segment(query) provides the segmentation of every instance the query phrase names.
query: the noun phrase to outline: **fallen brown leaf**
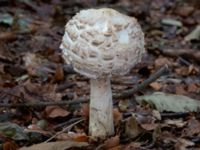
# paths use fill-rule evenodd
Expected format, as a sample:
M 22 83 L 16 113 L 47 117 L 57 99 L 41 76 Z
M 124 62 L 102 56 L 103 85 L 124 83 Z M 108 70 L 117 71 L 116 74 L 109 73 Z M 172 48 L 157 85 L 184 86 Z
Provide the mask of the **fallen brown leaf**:
M 15 58 L 15 56 L 9 49 L 8 50 L 6 46 L 5 48 L 5 45 L 0 42 L 0 59 L 6 61 L 10 62 L 14 62 Z
M 176 89 L 175 93 L 176 91 L 176 94 L 182 95 L 187 94 L 186 86 L 184 84 L 181 84 L 177 85 L 175 89 Z
M 194 92 L 194 93 L 198 91 L 199 87 L 196 87 L 198 86 L 194 83 L 192 83 L 188 85 L 187 90 L 189 92 Z
M 121 150 L 122 149 L 120 145 L 107 149 L 110 150 Z
M 9 42 L 16 40 L 17 38 L 17 36 L 12 32 L 2 32 L 4 33 L 0 33 L 0 41 L 2 41 L 6 42 L 11 41 Z
M 56 84 L 48 84 L 50 83 L 45 84 L 33 83 L 29 80 L 24 83 L 24 89 L 20 89 L 23 90 L 24 95 L 28 97 L 27 99 L 33 100 L 33 101 L 37 100 L 50 101 L 60 101 L 62 96 L 62 94 L 56 92 L 57 86 Z
M 133 116 L 131 117 L 130 117 L 126 120 L 125 129 L 125 134 L 130 138 L 135 138 L 136 137 L 143 132 L 143 130 L 138 123 L 135 117 Z
M 196 134 L 200 134 L 200 122 L 194 118 L 193 118 L 189 120 L 188 119 L 188 124 L 185 128 L 182 133 L 182 136 L 187 137 L 191 137 Z
M 80 115 L 87 119 L 89 118 L 89 104 L 85 103 L 86 104 L 82 104 L 81 107 Z
M 54 78 L 54 81 L 58 81 L 56 82 L 64 80 L 64 73 L 63 69 L 61 65 L 60 65 L 56 68 Z
M 141 144 L 142 143 L 136 142 L 132 142 L 126 146 L 124 150 L 138 150 L 136 149 L 140 148 Z
M 4 64 L 0 64 L 0 73 L 4 74 L 5 72 L 4 67 L 5 65 Z
M 58 106 L 47 106 L 45 109 L 46 116 L 49 118 L 64 117 L 68 116 L 68 115 L 71 113 L 66 110 Z
M 161 89 L 162 88 L 162 84 L 161 84 L 157 82 L 154 82 L 149 85 L 152 87 L 155 91 L 156 89 L 156 91 Z
M 179 138 L 176 143 L 175 146 L 175 150 L 185 150 L 190 146 L 196 145 L 195 144 L 195 143 L 186 139 L 182 138 Z
M 189 64 L 188 73 L 190 75 L 194 75 L 198 73 L 199 73 L 199 68 L 196 66 L 192 64 L 190 66 Z
M 189 74 L 189 68 L 185 66 L 182 66 L 177 68 L 176 67 L 175 72 L 179 75 L 184 76 L 188 76 Z
M 121 112 L 122 111 L 126 111 L 128 108 L 129 104 L 129 100 L 120 100 L 118 104 L 118 106 Z
M 178 127 L 179 128 L 185 127 L 184 126 L 188 123 L 185 121 L 182 120 L 184 119 L 172 119 L 174 120 L 170 119 L 168 119 L 164 121 L 164 124 Z
M 61 140 L 68 140 L 78 142 L 88 142 L 89 138 L 85 133 L 77 133 L 69 131 L 70 132 L 64 133 L 62 133 L 56 136 L 56 139 Z
M 160 57 L 156 59 L 155 62 L 155 68 L 160 68 L 165 65 L 167 64 L 169 67 L 171 64 L 171 63 L 169 59 L 165 57 Z
M 20 148 L 19 150 L 66 150 L 66 149 L 78 147 L 81 148 L 88 146 L 88 143 L 84 142 L 80 142 L 68 141 L 58 141 L 56 142 L 43 143 L 32 145 L 34 146 Z
M 149 124 L 141 124 L 141 127 L 146 130 L 149 131 L 156 129 L 158 125 L 156 123 L 153 123 Z
M 176 9 L 176 13 L 179 15 L 183 17 L 187 17 L 192 14 L 194 10 L 195 10 L 193 6 L 192 6 L 184 5 L 186 6 L 181 6 Z
M 8 142 L 3 143 L 3 150 L 17 150 L 19 147 L 17 144 L 11 141 L 6 141 Z
M 77 142 L 88 142 L 89 138 L 88 136 L 84 135 L 78 135 L 74 137 L 73 140 Z
M 115 126 L 119 124 L 122 119 L 122 112 L 121 114 L 117 108 L 114 108 L 113 111 L 114 124 Z
M 108 139 L 104 142 L 106 150 L 107 149 L 113 148 L 119 145 L 119 140 L 120 142 L 119 137 L 118 135 L 115 136 Z

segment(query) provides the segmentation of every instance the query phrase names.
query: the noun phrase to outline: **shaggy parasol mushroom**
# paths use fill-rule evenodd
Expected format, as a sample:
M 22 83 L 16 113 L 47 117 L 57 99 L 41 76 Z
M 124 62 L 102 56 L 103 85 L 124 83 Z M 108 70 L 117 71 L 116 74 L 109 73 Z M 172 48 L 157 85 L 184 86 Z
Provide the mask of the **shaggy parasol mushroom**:
M 145 52 L 144 45 L 144 35 L 136 19 L 122 14 L 112 9 L 106 8 L 102 8 L 100 9 L 93 9 L 83 10 L 76 14 L 65 26 L 65 31 L 60 48 L 62 49 L 64 59 L 73 65 L 75 71 L 90 78 L 91 89 L 90 92 L 90 107 L 89 134 L 94 137 L 104 138 L 108 135 L 114 134 L 113 115 L 112 109 L 113 107 L 110 79 L 112 75 L 123 75 L 129 72 L 132 67 L 140 61 L 142 56 Z

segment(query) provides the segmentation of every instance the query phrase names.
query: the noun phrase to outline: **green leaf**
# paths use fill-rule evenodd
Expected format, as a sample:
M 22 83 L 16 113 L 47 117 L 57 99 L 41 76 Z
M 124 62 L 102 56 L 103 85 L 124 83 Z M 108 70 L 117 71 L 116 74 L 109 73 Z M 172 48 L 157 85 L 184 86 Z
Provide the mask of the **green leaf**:
M 20 33 L 30 33 L 31 31 L 30 27 L 29 27 L 31 20 L 28 18 L 18 18 L 17 21 L 17 26 L 18 24 L 17 28 L 18 26 L 17 31 Z
M 43 129 L 47 128 L 48 124 L 49 123 L 45 120 L 40 120 L 37 122 L 37 126 L 41 129 Z
M 193 112 L 197 111 L 200 107 L 200 101 L 190 98 L 186 96 L 171 94 L 169 94 L 161 92 L 156 92 L 150 95 L 140 96 L 136 97 L 136 101 L 141 104 L 143 103 L 147 103 L 149 104 L 160 112 L 166 111 L 173 112 Z
M 193 31 L 184 38 L 186 42 L 187 41 L 196 40 L 200 40 L 200 25 L 198 25 Z
M 17 124 L 7 122 L 5 123 L 0 123 L 0 134 L 4 134 L 3 135 L 10 138 L 14 140 L 28 140 L 28 137 L 24 132 L 23 128 L 17 125 Z
M 14 20 L 13 18 L 14 17 L 7 13 L 3 13 L 5 14 L 0 14 L 0 23 L 10 25 L 12 25 Z
M 162 24 L 166 25 L 175 26 L 182 27 L 182 22 L 175 20 L 176 19 L 164 18 L 166 19 L 162 19 L 161 22 Z

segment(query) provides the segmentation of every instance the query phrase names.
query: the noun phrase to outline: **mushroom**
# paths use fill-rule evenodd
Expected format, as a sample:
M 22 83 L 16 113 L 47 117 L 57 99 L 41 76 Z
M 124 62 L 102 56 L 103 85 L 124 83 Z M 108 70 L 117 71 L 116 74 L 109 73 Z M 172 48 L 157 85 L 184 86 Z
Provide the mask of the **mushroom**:
M 140 62 L 142 57 L 145 52 L 144 45 L 144 35 L 139 24 L 135 18 L 124 15 L 110 8 L 102 8 L 100 9 L 93 9 L 83 10 L 78 13 L 70 20 L 68 22 L 65 27 L 65 31 L 60 48 L 62 49 L 63 57 L 65 61 L 72 64 L 75 71 L 89 78 L 90 78 L 90 105 L 89 134 L 93 137 L 104 138 L 109 135 L 114 135 L 113 113 L 112 110 L 113 108 L 110 78 L 114 75 L 124 75 L 129 72 L 129 70 L 139 62 Z

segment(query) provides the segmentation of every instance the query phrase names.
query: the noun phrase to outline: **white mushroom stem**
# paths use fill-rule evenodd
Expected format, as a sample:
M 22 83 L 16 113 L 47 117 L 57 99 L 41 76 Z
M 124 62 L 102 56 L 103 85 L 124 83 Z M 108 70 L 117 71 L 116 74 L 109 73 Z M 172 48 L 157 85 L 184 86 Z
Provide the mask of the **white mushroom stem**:
M 104 138 L 108 135 L 110 135 L 114 134 L 113 115 L 113 111 L 112 94 L 110 80 L 110 78 L 106 78 L 108 79 L 92 79 L 90 80 L 91 84 L 90 99 L 90 111 L 89 130 L 89 134 L 94 137 L 97 137 Z

